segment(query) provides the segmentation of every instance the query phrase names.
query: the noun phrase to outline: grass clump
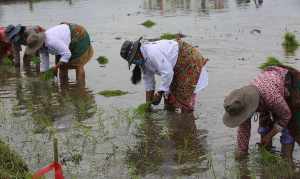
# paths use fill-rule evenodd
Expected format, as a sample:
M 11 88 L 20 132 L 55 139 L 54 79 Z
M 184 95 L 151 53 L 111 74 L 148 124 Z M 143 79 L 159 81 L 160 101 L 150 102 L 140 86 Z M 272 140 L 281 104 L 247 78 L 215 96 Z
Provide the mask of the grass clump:
M 296 50 L 297 50 L 300 44 L 299 43 L 296 39 L 296 38 L 295 34 L 290 32 L 286 32 L 284 36 L 284 43 L 283 41 L 282 45 L 287 53 L 294 53 L 295 51 Z
M 15 151 L 10 150 L 8 145 L 7 145 L 0 140 L 0 178 L 7 179 L 13 178 L 24 179 L 29 177 L 29 173 L 27 165 L 25 163 Z
M 102 95 L 106 97 L 111 97 L 120 96 L 128 94 L 128 93 L 127 91 L 115 90 L 105 90 L 98 93 L 98 94 Z
M 150 28 L 156 25 L 156 23 L 150 20 L 148 20 L 144 22 L 140 25 L 146 26 L 144 27 Z
M 283 63 L 278 60 L 277 58 L 273 57 L 268 57 L 266 62 L 262 63 L 259 67 L 260 69 L 264 70 L 268 68 L 268 67 L 275 66 L 283 66 Z
M 41 62 L 39 57 L 35 56 L 34 55 L 31 59 L 31 62 L 36 65 L 39 64 L 41 63 L 39 62 Z
M 164 39 L 169 40 L 176 39 L 178 36 L 178 34 L 166 33 L 162 34 L 160 37 L 160 39 Z
M 108 64 L 109 61 L 107 57 L 103 56 L 99 56 L 97 59 L 98 63 L 102 65 Z

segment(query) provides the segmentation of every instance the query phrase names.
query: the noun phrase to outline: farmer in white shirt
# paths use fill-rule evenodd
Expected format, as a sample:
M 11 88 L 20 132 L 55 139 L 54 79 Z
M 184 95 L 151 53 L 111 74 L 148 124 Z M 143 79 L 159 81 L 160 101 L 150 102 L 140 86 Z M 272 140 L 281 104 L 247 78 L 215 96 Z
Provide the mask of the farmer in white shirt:
M 196 48 L 185 42 L 180 40 L 161 40 L 153 42 L 141 42 L 141 38 L 135 42 L 129 41 L 125 41 L 122 46 L 120 53 L 121 57 L 128 61 L 130 67 L 133 63 L 135 66 L 131 79 L 132 83 L 136 84 L 141 81 L 142 73 L 143 71 L 143 76 L 146 93 L 146 101 L 155 105 L 159 104 L 163 95 L 165 98 L 165 108 L 169 110 L 174 110 L 180 112 L 192 112 L 194 109 L 196 95 L 199 91 L 207 86 L 208 80 L 208 74 L 204 67 L 207 61 L 199 52 Z M 161 77 L 161 83 L 155 94 L 155 73 Z
M 85 83 L 85 76 L 84 65 L 90 60 L 93 55 L 93 49 L 91 45 L 89 35 L 85 29 L 81 26 L 76 24 L 67 23 L 63 23 L 49 29 L 45 32 L 36 33 L 32 33 L 28 36 L 27 41 L 27 47 L 25 53 L 30 55 L 34 53 L 39 50 L 41 54 L 41 72 L 46 72 L 49 68 L 49 53 L 58 56 L 59 58 L 58 64 L 55 67 L 60 69 L 59 75 L 62 82 L 68 81 L 68 69 L 76 69 L 76 78 L 77 82 L 81 83 Z

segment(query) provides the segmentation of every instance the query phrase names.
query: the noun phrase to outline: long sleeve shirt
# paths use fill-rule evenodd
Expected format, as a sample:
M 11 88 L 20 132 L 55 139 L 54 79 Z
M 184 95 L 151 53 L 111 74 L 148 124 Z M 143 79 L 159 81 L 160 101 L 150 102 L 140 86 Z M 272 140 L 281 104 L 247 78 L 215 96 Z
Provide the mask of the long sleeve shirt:
M 173 40 L 161 40 L 159 41 L 142 43 L 141 48 L 141 52 L 145 60 L 143 71 L 143 76 L 145 88 L 146 92 L 147 91 L 155 90 L 155 84 L 156 86 L 155 77 L 155 73 L 161 77 L 161 83 L 158 89 L 159 91 L 163 91 L 168 92 L 172 81 L 173 80 L 174 70 L 173 70 L 176 64 L 178 58 L 179 50 L 179 46 L 177 42 Z M 198 82 L 196 88 L 195 92 L 198 92 L 206 86 L 208 78 L 207 71 L 203 70 L 202 76 L 200 77 Z
M 285 99 L 286 94 L 287 90 L 285 87 L 285 77 L 288 71 L 286 69 L 278 67 L 273 67 L 263 72 L 257 76 L 257 78 L 252 81 L 251 84 L 257 87 L 260 95 L 260 100 L 257 112 L 270 111 L 276 120 L 275 125 L 279 125 L 284 128 L 286 127 L 291 118 L 291 111 Z M 251 120 L 249 119 L 241 124 L 238 129 L 237 139 L 237 143 L 239 151 L 248 151 L 249 142 L 250 138 L 251 126 Z
M 49 54 L 55 55 L 59 55 L 61 57 L 60 61 L 67 63 L 68 63 L 72 55 L 69 46 L 71 42 L 71 34 L 69 26 L 65 24 L 61 24 L 53 27 L 49 29 L 45 32 L 46 36 L 45 43 L 44 47 L 41 50 L 41 71 L 45 71 L 50 68 L 49 67 Z

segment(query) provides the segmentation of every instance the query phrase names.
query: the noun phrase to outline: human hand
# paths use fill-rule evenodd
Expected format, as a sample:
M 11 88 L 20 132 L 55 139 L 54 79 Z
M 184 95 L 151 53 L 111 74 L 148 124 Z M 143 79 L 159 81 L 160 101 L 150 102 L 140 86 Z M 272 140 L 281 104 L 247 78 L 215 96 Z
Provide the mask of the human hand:
M 163 95 L 163 91 L 158 91 L 160 92 L 156 92 L 153 97 L 152 104 L 154 105 L 158 105 L 161 101 Z
M 267 134 L 268 135 L 264 135 L 261 139 L 261 145 L 265 147 L 266 147 L 272 142 L 272 138 L 273 138 L 271 135 Z

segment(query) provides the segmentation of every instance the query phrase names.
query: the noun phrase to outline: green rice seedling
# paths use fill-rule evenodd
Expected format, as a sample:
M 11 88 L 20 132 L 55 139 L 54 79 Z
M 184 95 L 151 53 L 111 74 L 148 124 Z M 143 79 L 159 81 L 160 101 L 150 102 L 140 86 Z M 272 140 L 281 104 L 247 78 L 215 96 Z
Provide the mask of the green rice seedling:
M 156 23 L 150 20 L 148 20 L 144 22 L 140 25 L 146 26 L 144 27 L 150 28 L 156 25 Z
M 277 59 L 278 58 L 272 57 L 268 57 L 266 62 L 262 63 L 259 67 L 260 69 L 264 70 L 271 66 L 280 66 L 284 64 Z
M 47 81 L 53 79 L 55 76 L 55 74 L 53 70 L 54 69 L 50 69 L 46 71 L 41 75 L 41 78 L 42 80 Z
M 160 39 L 164 39 L 169 40 L 176 39 L 178 35 L 176 34 L 169 33 L 165 33 L 161 35 L 160 38 Z
M 104 65 L 108 64 L 109 61 L 107 57 L 103 56 L 99 56 L 97 59 L 98 63 L 102 65 Z
M 0 141 L 0 178 L 13 178 L 24 179 L 28 177 L 29 172 L 28 168 L 26 164 L 17 153 L 9 148 L 9 146 L 4 143 L 5 142 Z
M 258 152 L 252 152 L 250 153 L 250 157 L 249 166 L 252 166 L 253 170 L 258 169 L 256 168 L 261 168 L 262 170 L 263 175 L 267 178 L 276 178 L 274 179 L 281 178 L 289 178 L 293 176 L 294 172 L 290 164 L 284 159 L 280 156 L 280 155 L 272 153 L 263 148 L 259 148 Z
M 128 93 L 127 91 L 115 90 L 103 90 L 105 91 L 101 91 L 97 94 L 102 95 L 106 97 L 111 97 L 120 96 L 128 94 Z
M 296 39 L 296 38 L 295 34 L 290 32 L 286 32 L 284 36 L 284 40 L 282 44 L 282 45 L 287 53 L 294 53 L 295 51 L 296 50 L 297 50 L 299 46 L 299 42 Z
M 13 66 L 13 62 L 12 59 L 8 58 L 10 57 L 5 57 L 3 60 L 3 65 L 8 66 Z
M 151 110 L 151 103 L 147 102 L 142 104 L 140 104 L 135 110 L 134 108 L 134 113 L 141 116 L 145 116 L 146 113 L 149 112 L 150 108 Z
M 210 152 L 209 154 L 207 154 L 208 163 L 209 169 L 209 170 L 211 174 L 214 179 L 217 179 L 216 173 L 214 167 L 212 155 Z
M 41 62 L 39 57 L 35 56 L 34 55 L 31 59 L 31 62 L 36 65 L 39 64 L 41 63 L 39 62 Z

